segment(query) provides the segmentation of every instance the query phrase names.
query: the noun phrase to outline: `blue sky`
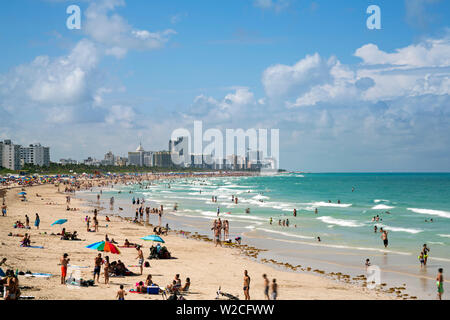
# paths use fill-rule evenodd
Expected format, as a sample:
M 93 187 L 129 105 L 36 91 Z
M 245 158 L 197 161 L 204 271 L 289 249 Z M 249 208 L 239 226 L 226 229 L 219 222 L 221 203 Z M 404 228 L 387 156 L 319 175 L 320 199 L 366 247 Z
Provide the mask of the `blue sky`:
M 0 139 L 9 138 L 20 144 L 39 142 L 52 147 L 52 161 L 67 157 L 82 159 L 92 155 L 100 159 L 109 150 L 124 155 L 141 141 L 148 150 L 165 149 L 172 130 L 181 127 L 191 128 L 194 120 L 202 120 L 206 128 L 280 128 L 280 163 L 283 168 L 316 171 L 450 171 L 450 139 L 449 117 L 450 65 L 449 2 L 436 0 L 347 1 L 301 0 L 160 1 L 116 0 L 89 1 L 37 0 L 2 1 L 0 8 L 0 42 Z M 82 15 L 81 30 L 68 30 L 66 8 L 72 4 L 80 5 Z M 368 30 L 366 9 L 372 3 L 381 7 L 381 30 Z

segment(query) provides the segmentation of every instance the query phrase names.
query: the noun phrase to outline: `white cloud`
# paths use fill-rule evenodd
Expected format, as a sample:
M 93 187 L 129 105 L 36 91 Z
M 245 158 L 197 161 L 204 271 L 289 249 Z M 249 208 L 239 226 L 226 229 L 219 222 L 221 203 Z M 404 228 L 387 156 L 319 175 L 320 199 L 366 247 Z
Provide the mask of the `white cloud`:
M 367 44 L 356 50 L 355 55 L 363 60 L 363 63 L 367 65 L 388 64 L 409 67 L 439 67 L 450 66 L 450 42 L 448 37 L 443 39 L 429 39 L 417 44 L 398 49 L 393 53 L 388 53 L 381 50 L 375 44 Z
M 125 5 L 124 0 L 103 0 L 99 2 L 92 2 L 86 11 L 86 21 L 83 28 L 86 34 L 98 43 L 106 46 L 106 53 L 122 59 L 126 54 L 128 50 L 151 50 L 161 48 L 169 39 L 171 35 L 176 34 L 176 30 L 168 29 L 162 31 L 152 32 L 148 30 L 135 28 L 128 23 L 123 17 L 113 12 L 116 8 Z
M 128 106 L 114 105 L 110 108 L 110 109 L 108 114 L 106 115 L 105 119 L 105 123 L 109 125 L 117 125 L 122 127 L 129 128 L 133 127 L 133 122 L 134 124 L 136 114 L 132 108 Z
M 371 44 L 363 46 L 355 51 L 355 55 L 364 61 L 361 65 L 350 66 L 341 64 L 335 57 L 324 59 L 317 54 L 307 56 L 291 66 L 279 64 L 266 69 L 263 74 L 262 81 L 268 98 L 277 99 L 274 101 L 284 101 L 287 108 L 313 106 L 322 103 L 338 104 L 364 102 L 376 102 L 382 100 L 389 100 L 404 97 L 427 95 L 445 95 L 450 93 L 449 85 L 450 69 L 450 42 L 448 37 L 441 39 L 427 39 L 420 43 L 397 49 L 394 53 L 387 53 L 379 50 L 377 46 Z

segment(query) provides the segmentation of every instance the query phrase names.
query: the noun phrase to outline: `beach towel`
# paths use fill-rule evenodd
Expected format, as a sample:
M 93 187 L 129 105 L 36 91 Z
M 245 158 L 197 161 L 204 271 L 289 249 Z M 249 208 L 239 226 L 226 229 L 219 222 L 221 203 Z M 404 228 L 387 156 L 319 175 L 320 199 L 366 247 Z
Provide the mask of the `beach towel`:
M 52 274 L 44 273 L 33 273 L 31 274 L 25 274 L 25 277 L 35 277 L 44 278 L 48 278 L 52 276 Z
M 27 248 L 31 248 L 40 249 L 44 249 L 44 247 L 42 246 L 25 246 L 26 249 Z M 24 247 L 24 246 L 21 245 L 21 247 Z

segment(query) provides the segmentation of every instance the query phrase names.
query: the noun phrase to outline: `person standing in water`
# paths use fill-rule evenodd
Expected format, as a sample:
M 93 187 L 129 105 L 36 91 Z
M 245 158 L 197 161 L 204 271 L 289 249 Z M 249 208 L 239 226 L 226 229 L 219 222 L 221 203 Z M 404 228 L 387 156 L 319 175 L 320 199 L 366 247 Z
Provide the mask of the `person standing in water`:
M 388 232 L 384 230 L 382 234 L 381 238 L 383 241 L 384 247 L 387 248 L 388 246 L 388 238 L 387 234 Z
M 428 252 L 431 250 L 426 246 L 428 245 L 424 244 L 423 247 L 422 251 L 424 256 L 424 264 L 426 267 L 428 256 Z

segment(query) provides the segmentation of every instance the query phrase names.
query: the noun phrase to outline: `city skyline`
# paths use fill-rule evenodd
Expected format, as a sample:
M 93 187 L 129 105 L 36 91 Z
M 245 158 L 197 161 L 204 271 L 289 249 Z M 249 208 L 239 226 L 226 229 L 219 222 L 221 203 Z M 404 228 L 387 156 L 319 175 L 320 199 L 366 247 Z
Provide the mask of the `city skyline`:
M 280 129 L 280 169 L 322 172 L 450 171 L 450 79 L 450 30 L 448 26 L 450 3 L 445 1 L 367 1 L 349 0 L 342 4 L 334 1 L 252 0 L 222 3 L 202 0 L 155 2 L 115 0 L 83 1 L 45 0 L 39 1 L 21 0 L 1 4 L 0 17 L 4 50 L 0 54 L 0 140 L 10 139 L 23 146 L 37 140 L 52 147 L 52 161 L 63 158 L 84 159 L 90 157 L 102 158 L 106 151 L 124 155 L 141 141 L 150 150 L 165 150 L 172 131 L 179 128 L 192 129 L 194 121 L 203 121 L 206 129 Z M 81 8 L 81 30 L 67 29 L 67 6 L 76 4 Z M 381 29 L 369 30 L 366 23 L 369 5 L 378 5 L 381 11 Z

